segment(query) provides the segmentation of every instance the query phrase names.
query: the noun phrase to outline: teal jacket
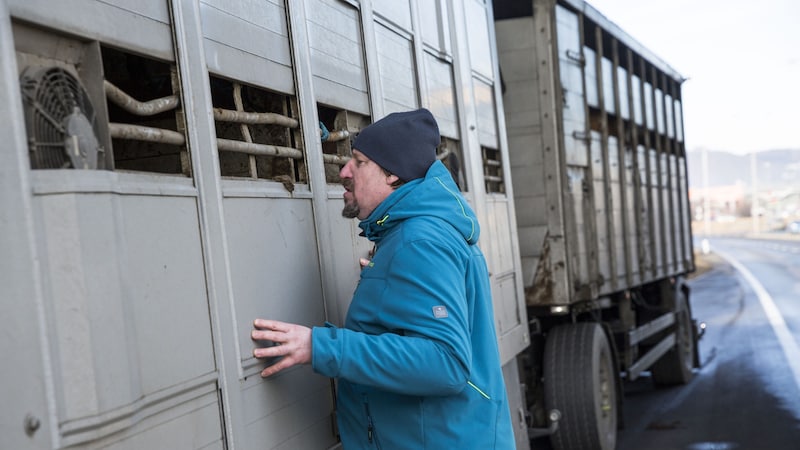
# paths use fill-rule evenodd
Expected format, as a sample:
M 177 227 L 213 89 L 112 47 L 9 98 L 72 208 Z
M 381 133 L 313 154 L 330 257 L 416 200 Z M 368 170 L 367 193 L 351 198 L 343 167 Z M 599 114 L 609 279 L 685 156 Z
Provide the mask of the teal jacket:
M 485 259 L 478 247 L 479 226 L 475 215 L 460 193 L 444 165 L 435 161 L 424 179 L 413 180 L 394 191 L 360 225 L 365 236 L 376 244 L 376 251 L 369 265 L 363 269 L 349 309 L 344 329 L 332 326 L 314 328 L 312 334 L 312 366 L 317 373 L 338 379 L 337 414 L 340 436 L 346 450 L 369 448 L 397 449 L 510 449 L 515 447 L 509 409 L 496 341 L 490 285 Z

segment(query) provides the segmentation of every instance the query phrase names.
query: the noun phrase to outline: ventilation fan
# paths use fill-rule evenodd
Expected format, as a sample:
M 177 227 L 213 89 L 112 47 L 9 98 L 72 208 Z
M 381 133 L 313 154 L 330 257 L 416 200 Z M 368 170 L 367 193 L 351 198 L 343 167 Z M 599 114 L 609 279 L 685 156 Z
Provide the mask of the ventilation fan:
M 62 168 L 96 169 L 103 150 L 98 141 L 95 110 L 85 90 L 78 79 L 65 69 L 58 67 L 29 67 L 22 73 L 20 81 L 26 118 L 31 166 L 35 169 Z

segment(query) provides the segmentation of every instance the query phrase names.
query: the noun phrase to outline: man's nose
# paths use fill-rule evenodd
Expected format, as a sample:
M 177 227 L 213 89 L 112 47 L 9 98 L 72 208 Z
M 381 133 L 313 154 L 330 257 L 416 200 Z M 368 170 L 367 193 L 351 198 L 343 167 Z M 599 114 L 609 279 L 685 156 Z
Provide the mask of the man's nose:
M 339 177 L 343 179 L 346 178 L 352 178 L 352 173 L 350 169 L 350 164 L 352 163 L 352 159 L 346 163 L 341 169 L 339 173 Z

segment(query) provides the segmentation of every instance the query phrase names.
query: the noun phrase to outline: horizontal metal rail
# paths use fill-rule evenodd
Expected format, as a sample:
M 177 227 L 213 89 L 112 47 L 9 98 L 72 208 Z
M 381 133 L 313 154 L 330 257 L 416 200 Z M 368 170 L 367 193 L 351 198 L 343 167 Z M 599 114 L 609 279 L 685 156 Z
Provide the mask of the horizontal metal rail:
M 485 181 L 490 182 L 500 183 L 503 182 L 503 178 L 498 176 L 490 175 L 484 175 L 484 177 Z
M 116 139 L 135 140 L 173 145 L 185 145 L 185 137 L 176 131 L 130 124 L 109 123 L 109 130 L 111 137 Z M 286 157 L 294 159 L 303 159 L 303 152 L 296 148 L 254 143 L 218 138 L 216 143 L 219 151 L 229 151 L 262 156 Z M 345 165 L 351 157 L 338 155 L 323 154 L 324 163 Z
M 349 138 L 350 134 L 348 130 L 339 130 L 335 131 L 330 131 L 326 142 L 335 142 L 344 140 Z M 322 133 L 322 131 L 319 132 Z
M 264 113 L 230 110 L 219 108 L 213 108 L 214 119 L 223 122 L 232 122 L 253 125 L 269 125 L 273 124 L 295 129 L 299 128 L 299 121 L 295 119 L 275 113 Z
M 135 99 L 110 82 L 105 79 L 104 86 L 108 100 L 130 113 L 139 116 L 150 116 L 174 109 L 179 105 L 179 99 L 176 94 L 144 102 Z M 275 113 L 264 113 L 250 112 L 213 108 L 214 119 L 218 121 L 246 124 L 259 124 L 263 125 L 272 124 L 279 125 L 294 129 L 299 128 L 299 120 Z M 345 130 L 330 132 L 329 141 L 338 141 L 349 137 L 349 132 Z
M 174 109 L 179 105 L 179 99 L 177 95 L 173 95 L 151 100 L 146 102 L 142 102 L 135 99 L 110 82 L 106 80 L 104 82 L 104 89 L 108 100 L 130 113 L 139 116 L 150 116 Z
M 675 316 L 673 312 L 669 312 L 664 314 L 656 319 L 649 322 L 635 329 L 628 332 L 628 337 L 629 345 L 633 346 L 645 339 L 666 328 L 675 322 Z
M 648 368 L 673 347 L 674 347 L 676 340 L 674 334 L 669 334 L 654 347 L 628 368 L 627 373 L 627 378 L 631 381 L 637 379 L 642 372 Z
M 105 80 L 104 87 L 108 100 L 130 113 L 139 116 L 150 116 L 174 109 L 180 104 L 177 94 L 144 102 L 138 101 L 110 82 Z M 109 123 L 109 131 L 112 138 L 178 145 L 185 145 L 185 137 L 177 131 L 131 124 Z M 273 124 L 295 129 L 299 128 L 299 121 L 295 119 L 275 113 L 257 113 L 213 108 L 214 119 L 218 121 L 262 125 Z M 237 152 L 254 155 L 285 157 L 302 160 L 303 155 L 301 151 L 294 148 L 217 138 L 218 150 Z M 350 158 L 346 156 L 323 154 L 324 163 L 345 165 Z M 346 139 L 351 135 L 347 129 L 329 132 L 327 141 L 334 142 Z
M 185 144 L 185 139 L 184 135 L 176 131 L 138 125 L 114 123 L 109 123 L 109 132 L 112 138 L 128 140 L 135 140 L 149 142 L 161 143 L 180 146 Z

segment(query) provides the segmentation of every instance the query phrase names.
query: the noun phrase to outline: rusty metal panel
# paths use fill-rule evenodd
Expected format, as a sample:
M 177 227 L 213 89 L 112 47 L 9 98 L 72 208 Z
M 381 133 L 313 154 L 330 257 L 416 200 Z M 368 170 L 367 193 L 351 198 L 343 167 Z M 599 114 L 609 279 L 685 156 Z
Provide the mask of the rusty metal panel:
M 599 284 L 600 293 L 604 293 L 610 290 L 610 280 L 613 275 L 611 266 L 612 250 L 611 243 L 609 238 L 610 234 L 608 215 L 609 213 L 607 200 L 609 192 L 606 187 L 608 174 L 605 169 L 605 159 L 601 145 L 599 133 L 592 132 L 591 151 L 592 196 L 593 216 L 595 231 L 589 245 L 594 241 L 596 253 L 597 268 L 598 272 L 596 278 Z
M 366 67 L 359 14 L 357 9 L 347 3 L 334 0 L 306 0 L 308 16 L 307 26 L 314 86 L 317 102 L 368 115 L 370 111 L 367 88 Z
M 566 163 L 573 165 L 588 165 L 588 155 L 585 136 L 586 124 L 585 103 L 583 73 L 585 66 L 580 56 L 581 52 L 580 35 L 578 16 L 574 13 L 558 5 L 556 9 L 557 26 L 559 71 L 563 98 L 562 119 L 564 138 L 564 152 Z M 591 70 L 587 70 L 587 86 L 590 82 Z
M 693 248 L 691 228 L 691 207 L 688 201 L 688 180 L 686 166 L 686 157 L 680 157 L 678 161 L 678 181 L 680 188 L 679 195 L 683 202 L 680 210 L 682 233 L 683 240 L 681 241 L 683 259 L 681 268 L 685 270 L 694 270 Z
M 573 210 L 571 225 L 565 239 L 570 241 L 570 254 L 572 261 L 572 279 L 574 285 L 582 287 L 591 285 L 593 281 L 590 271 L 590 260 L 596 260 L 596 253 L 589 248 L 594 246 L 594 238 L 589 231 L 593 229 L 589 222 L 595 219 L 587 214 L 591 207 L 591 198 L 588 194 L 589 176 L 589 167 L 577 167 L 571 166 L 567 168 L 568 182 L 568 201 L 567 206 Z
M 643 281 L 649 280 L 652 274 L 654 261 L 652 235 L 652 224 L 651 220 L 652 208 L 652 204 L 650 200 L 650 186 L 648 164 L 648 155 L 647 151 L 643 145 L 638 145 L 636 154 L 638 169 L 637 173 L 639 188 L 636 206 L 636 217 L 639 227 L 638 239 L 640 243 L 639 256 L 639 263 L 641 268 Z
M 670 243 L 672 251 L 672 267 L 673 273 L 683 270 L 683 259 L 682 255 L 683 245 L 683 239 L 681 231 L 682 225 L 682 219 L 685 214 L 680 197 L 681 192 L 680 179 L 678 169 L 678 159 L 674 154 L 670 154 L 668 158 L 669 162 L 669 170 L 670 182 L 669 187 L 671 196 L 669 210 L 671 212 L 669 216 L 671 221 L 671 238 Z
M 267 0 L 258 3 L 248 2 L 232 2 L 221 0 L 203 0 L 200 5 L 205 56 L 209 71 L 216 74 L 235 79 L 254 85 L 266 87 L 284 93 L 294 93 L 294 81 L 292 73 L 292 61 L 289 42 L 285 8 L 282 2 Z
M 630 283 L 636 285 L 640 283 L 640 264 L 639 259 L 640 249 L 643 244 L 639 230 L 639 205 L 637 205 L 637 201 L 639 193 L 636 181 L 638 174 L 634 165 L 635 163 L 636 153 L 629 148 L 624 148 L 624 155 L 625 186 L 623 188 L 625 199 L 625 207 L 623 211 L 623 220 L 626 224 L 626 234 L 624 238 L 628 244 L 628 251 L 627 260 L 629 265 L 627 271 L 630 276 Z
M 500 21 L 496 23 L 496 29 L 499 52 L 498 57 L 502 68 L 504 81 L 508 92 L 514 95 L 504 95 L 503 102 L 505 113 L 507 134 L 511 140 L 519 135 L 525 135 L 531 144 L 541 143 L 541 139 L 536 139 L 537 135 L 541 133 L 541 110 L 537 86 L 540 80 L 537 72 L 533 22 L 529 17 Z M 532 150 L 520 153 L 523 155 L 539 153 Z M 512 168 L 516 164 L 512 159 Z
M 550 47 L 537 37 L 540 32 L 549 37 L 556 36 L 556 29 L 551 27 L 554 10 L 542 7 L 540 15 L 499 21 L 495 23 L 500 61 L 507 90 L 503 98 L 516 209 L 523 281 L 527 294 L 526 302 L 531 305 L 567 304 L 571 299 L 572 286 L 568 280 L 572 277 L 570 262 L 574 260 L 567 252 L 566 241 L 573 241 L 564 226 L 574 223 L 563 217 L 572 206 L 559 185 L 562 181 L 567 184 L 567 168 L 559 165 L 561 158 L 561 129 L 556 120 L 561 100 L 555 99 L 555 88 L 560 82 L 555 71 L 543 71 L 538 68 L 542 60 L 555 66 L 557 56 L 549 52 Z M 582 108 L 582 100 L 577 96 L 575 108 Z M 580 84 L 580 70 L 576 76 Z M 579 186 L 575 192 L 583 193 Z
M 651 242 L 654 250 L 652 256 L 654 277 L 663 277 L 665 269 L 663 263 L 664 257 L 664 253 L 663 244 L 664 240 L 662 200 L 661 189 L 661 179 L 658 152 L 651 148 L 649 151 L 649 163 L 648 182 L 650 189 L 650 207 L 651 235 Z
M 509 150 L 511 171 L 515 197 L 517 228 L 521 258 L 523 283 L 526 288 L 532 286 L 547 232 L 547 213 L 545 183 L 546 178 L 544 162 L 542 157 L 544 146 L 542 135 L 540 100 L 538 86 L 540 80 L 537 73 L 533 21 L 528 17 L 496 22 L 496 29 L 499 51 L 498 55 L 508 93 L 503 99 Z
M 610 199 L 610 211 L 606 211 L 611 216 L 611 229 L 610 236 L 613 240 L 613 248 L 611 253 L 613 260 L 612 268 L 614 271 L 613 276 L 616 282 L 615 287 L 622 288 L 626 286 L 627 267 L 626 262 L 626 253 L 625 224 L 623 218 L 623 198 L 622 173 L 624 169 L 619 162 L 619 147 L 617 138 L 610 135 L 607 141 L 608 151 L 607 157 L 608 163 L 608 184 Z
M 671 273 L 672 268 L 674 261 L 674 233 L 672 217 L 673 213 L 672 207 L 671 170 L 671 163 L 669 155 L 665 153 L 660 153 L 660 183 L 661 206 L 660 210 L 662 229 L 662 255 L 664 259 L 664 267 L 665 275 Z

